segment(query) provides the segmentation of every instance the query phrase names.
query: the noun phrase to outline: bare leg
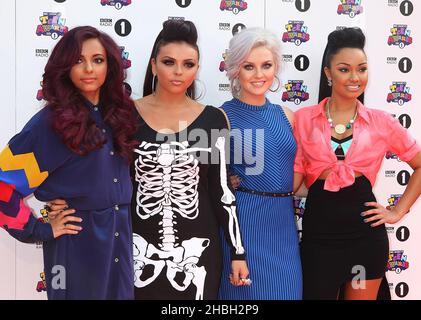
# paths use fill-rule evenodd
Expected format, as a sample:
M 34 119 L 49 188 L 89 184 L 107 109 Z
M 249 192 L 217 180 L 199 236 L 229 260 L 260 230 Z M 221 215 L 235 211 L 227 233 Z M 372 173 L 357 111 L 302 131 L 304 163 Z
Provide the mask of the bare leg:
M 357 281 L 351 282 L 347 282 L 345 285 L 344 300 L 376 300 L 380 284 L 381 284 L 382 278 L 377 279 Z M 365 284 L 365 288 L 361 287 Z

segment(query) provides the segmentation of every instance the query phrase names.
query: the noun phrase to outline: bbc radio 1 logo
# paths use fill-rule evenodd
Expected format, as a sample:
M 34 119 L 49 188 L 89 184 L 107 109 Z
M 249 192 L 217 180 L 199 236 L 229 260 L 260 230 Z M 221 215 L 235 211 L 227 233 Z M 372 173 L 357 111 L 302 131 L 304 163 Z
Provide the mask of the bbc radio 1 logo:
M 113 6 L 118 10 L 120 10 L 122 7 L 130 5 L 132 2 L 132 0 L 101 0 L 100 2 L 102 6 Z
M 413 40 L 411 36 L 411 30 L 409 30 L 407 25 L 403 24 L 394 24 L 392 28 L 390 30 L 391 34 L 388 38 L 388 42 L 387 42 L 389 46 L 394 45 L 392 46 L 397 46 L 402 49 L 406 46 L 412 44 Z
M 402 106 L 406 103 L 412 100 L 412 96 L 410 93 L 410 87 L 407 87 L 407 82 L 403 81 L 395 81 L 397 82 L 392 82 L 392 85 L 388 86 L 391 92 L 387 94 L 387 102 L 390 103 L 396 103 L 400 106 Z
M 240 23 L 238 23 L 231 27 L 231 24 L 226 22 L 220 22 L 219 25 L 219 30 L 224 31 L 231 31 L 233 36 L 237 33 L 242 31 L 242 30 L 246 29 L 246 26 L 244 24 Z
M 414 7 L 413 3 L 411 1 L 407 0 L 401 2 L 399 6 L 399 0 L 388 0 L 388 6 L 391 7 L 399 7 L 399 9 L 402 15 L 405 16 L 409 16 L 413 13 Z
M 219 83 L 218 86 L 218 91 L 222 92 L 226 92 L 231 91 L 231 87 L 229 83 Z
M 39 48 L 35 49 L 35 56 L 37 57 L 41 57 L 45 58 L 49 57 L 49 51 L 48 49 L 44 49 Z
M 241 11 L 243 11 L 247 9 L 248 7 L 248 5 L 246 1 L 238 0 L 222 0 L 220 3 L 220 10 L 223 11 L 231 11 L 235 14 L 237 14 Z
M 410 115 L 404 113 L 398 116 L 395 114 L 391 114 L 391 116 L 395 118 L 397 117 L 400 123 L 404 128 L 409 129 L 411 127 L 412 123 L 412 117 L 411 119 Z
M 42 16 L 39 17 L 41 24 L 38 25 L 36 29 L 36 33 L 39 37 L 40 35 L 49 36 L 55 40 L 64 35 L 68 31 L 68 27 L 65 25 L 66 19 L 62 18 L 60 12 L 44 12 Z
M 387 264 L 387 270 L 389 271 L 393 271 L 397 274 L 399 274 L 403 271 L 408 269 L 409 267 L 409 262 L 407 257 L 408 256 L 403 254 L 405 250 L 391 250 L 393 251 L 389 251 L 389 256 Z
M 392 287 L 390 290 L 395 292 L 395 293 L 397 297 L 402 298 L 406 297 L 409 293 L 409 285 L 405 282 L 399 282 L 395 287 L 393 290 L 393 285 L 392 283 Z M 389 286 L 390 288 L 390 285 Z
M 340 0 L 341 4 L 338 5 L 337 12 L 338 15 L 347 15 L 351 18 L 353 18 L 358 15 L 362 13 L 363 13 L 363 7 L 361 4 L 361 0 Z
M 287 63 L 291 63 L 293 62 L 296 69 L 296 70 L 300 71 L 304 71 L 308 69 L 310 65 L 310 61 L 308 57 L 305 55 L 299 55 L 294 59 L 292 54 L 283 54 L 282 57 L 282 62 Z
M 293 102 L 297 105 L 301 104 L 303 102 L 308 100 L 309 98 L 309 94 L 307 91 L 307 86 L 302 84 L 305 82 L 302 80 L 288 80 L 288 83 L 285 84 L 284 87 L 286 91 L 284 91 L 281 98 L 283 102 Z
M 412 61 L 409 57 L 405 57 L 401 58 L 398 62 L 398 58 L 396 57 L 387 57 L 386 63 L 392 65 L 397 65 L 399 69 L 400 72 L 405 73 L 409 73 L 412 69 L 413 65 Z
M 116 34 L 122 37 L 128 36 L 131 32 L 132 30 L 132 26 L 130 22 L 126 19 L 120 19 L 115 22 L 114 26 L 114 30 Z M 113 20 L 110 18 L 100 18 L 100 26 L 109 27 L 113 26 Z
M 307 26 L 304 26 L 304 21 L 292 21 L 290 20 L 285 26 L 286 32 L 283 33 L 282 40 L 284 42 L 292 42 L 297 46 L 301 45 L 301 43 L 309 41 L 310 37 Z

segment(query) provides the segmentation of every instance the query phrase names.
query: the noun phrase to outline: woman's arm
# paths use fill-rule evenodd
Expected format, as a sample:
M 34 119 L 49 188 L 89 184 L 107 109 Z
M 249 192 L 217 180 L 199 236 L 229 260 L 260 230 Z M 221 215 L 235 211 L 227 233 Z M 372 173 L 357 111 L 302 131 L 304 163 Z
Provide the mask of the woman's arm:
M 408 163 L 414 171 L 402 196 L 397 205 L 390 210 L 388 210 L 376 202 L 369 202 L 364 205 L 369 206 L 374 206 L 375 209 L 368 210 L 360 214 L 363 216 L 374 215 L 364 220 L 367 223 L 376 222 L 371 224 L 372 228 L 385 223 L 394 224 L 400 220 L 410 209 L 421 194 L 421 152 L 418 152 L 414 158 L 410 161 Z
M 33 216 L 30 208 L 24 203 L 24 198 L 32 194 L 47 180 L 49 175 L 57 169 L 69 156 L 70 151 L 62 147 L 62 143 L 49 126 L 47 109 L 43 109 L 28 122 L 22 131 L 14 136 L 0 154 L 0 227 L 4 228 L 10 235 L 23 242 L 32 242 L 47 241 L 66 233 L 72 234 L 73 230 L 69 230 L 66 223 L 73 220 L 66 216 L 61 217 L 54 224 L 44 223 Z

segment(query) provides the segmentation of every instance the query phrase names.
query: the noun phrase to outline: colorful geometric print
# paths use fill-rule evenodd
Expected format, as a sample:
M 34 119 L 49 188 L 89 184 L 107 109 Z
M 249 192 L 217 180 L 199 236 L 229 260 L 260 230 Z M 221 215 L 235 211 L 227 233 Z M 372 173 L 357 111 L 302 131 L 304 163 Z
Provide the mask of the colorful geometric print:
M 14 156 L 9 146 L 7 146 L 0 154 L 0 181 L 15 187 L 22 195 L 26 196 L 33 192 L 48 176 L 48 171 L 41 172 L 37 161 L 33 152 L 17 155 Z
M 13 187 L 15 186 L 12 186 L 1 181 L 0 182 L 0 201 L 7 202 L 9 202 L 12 196 L 14 188 Z
M 26 206 L 22 198 L 19 202 L 19 207 L 16 216 L 10 216 L 0 211 L 0 227 L 7 229 L 12 229 L 23 230 L 28 221 L 31 214 L 31 213 L 30 209 Z

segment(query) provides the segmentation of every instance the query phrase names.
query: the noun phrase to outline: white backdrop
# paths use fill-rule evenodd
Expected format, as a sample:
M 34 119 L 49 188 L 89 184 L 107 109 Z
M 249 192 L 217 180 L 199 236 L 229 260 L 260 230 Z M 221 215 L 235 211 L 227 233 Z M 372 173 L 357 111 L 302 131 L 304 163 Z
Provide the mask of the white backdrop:
M 220 67 L 224 53 L 233 34 L 245 27 L 259 26 L 271 29 L 283 40 L 282 86 L 278 93 L 270 94 L 271 101 L 286 105 L 294 110 L 317 102 L 321 58 L 328 33 L 340 26 L 359 26 L 366 32 L 370 72 L 370 81 L 366 94 L 366 105 L 395 114 L 414 136 L 421 142 L 420 130 L 416 131 L 421 121 L 421 110 L 414 107 L 418 104 L 417 87 L 420 83 L 421 50 L 418 44 L 418 33 L 421 29 L 420 11 L 414 1 L 392 0 L 267 0 L 232 1 L 228 0 L 157 0 L 153 1 L 127 0 L 11 0 L 3 2 L 0 14 L 6 32 L 2 34 L 0 67 L 4 74 L 0 79 L 1 116 L 0 137 L 1 145 L 5 145 L 12 135 L 20 130 L 28 120 L 44 103 L 38 92 L 44 66 L 60 34 L 36 34 L 37 30 L 49 31 L 52 25 L 58 28 L 92 25 L 108 33 L 124 48 L 123 55 L 129 65 L 127 82 L 132 89 L 132 98 L 140 97 L 143 78 L 153 42 L 164 21 L 169 17 L 191 19 L 198 27 L 201 52 L 200 78 L 206 87 L 206 94 L 201 102 L 218 106 L 230 98 L 229 83 Z M 414 285 L 421 274 L 421 254 L 416 246 L 421 241 L 421 201 L 418 201 L 409 215 L 398 224 L 388 227 L 391 244 L 388 279 L 393 299 L 421 299 L 421 287 Z M 0 299 L 46 299 L 42 278 L 42 246 L 18 243 L 0 229 Z M 410 168 L 393 155 L 387 155 L 375 185 L 375 193 L 379 202 L 386 205 L 398 200 L 409 177 Z M 409 99 L 386 101 L 390 92 L 393 98 L 402 95 Z M 32 197 L 29 202 L 39 212 L 40 204 Z M 305 199 L 297 199 L 297 203 L 305 204 Z M 412 37 L 412 43 L 408 43 L 408 36 Z M 298 214 L 298 225 L 302 222 Z M 388 44 L 390 35 L 392 44 Z

